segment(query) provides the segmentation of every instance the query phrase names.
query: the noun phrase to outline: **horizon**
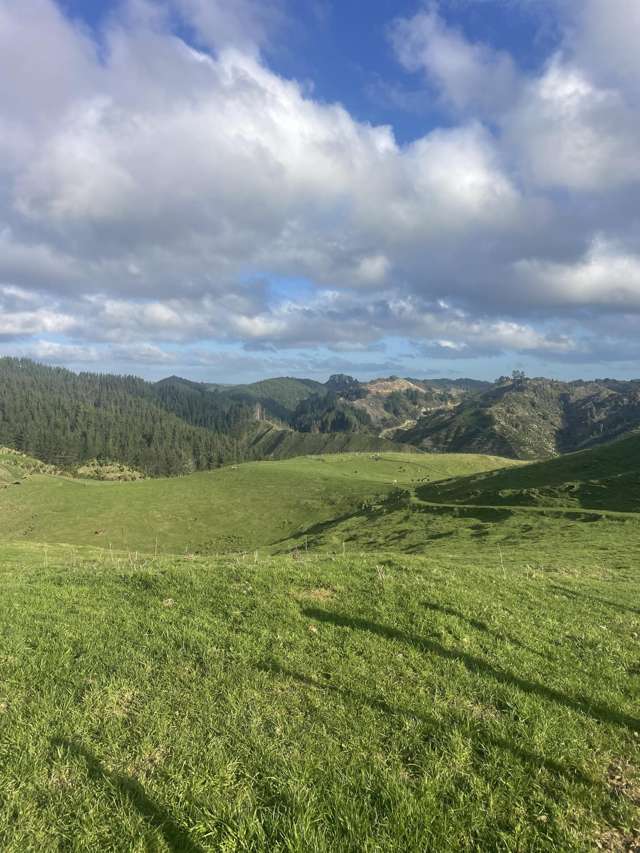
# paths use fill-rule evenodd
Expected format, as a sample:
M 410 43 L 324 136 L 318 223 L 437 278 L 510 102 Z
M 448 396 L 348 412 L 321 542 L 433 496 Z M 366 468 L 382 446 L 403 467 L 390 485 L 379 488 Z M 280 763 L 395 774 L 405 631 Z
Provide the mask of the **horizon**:
M 288 372 L 315 378 L 343 371 L 367 379 L 387 374 L 491 380 L 514 369 L 559 380 L 634 377 L 640 357 L 640 57 L 640 3 L 630 0 L 388 0 L 375 4 L 307 0 L 0 0 L 0 353 L 82 370 L 135 373 L 151 380 L 173 372 L 235 385 Z
M 223 382 L 213 379 L 193 379 L 190 375 L 171 373 L 154 378 L 137 373 L 123 372 L 107 370 L 87 370 L 55 364 L 27 357 L 4 355 L 0 355 L 0 360 L 10 358 L 22 358 L 39 366 L 65 369 L 75 374 L 86 373 L 101 376 L 109 375 L 121 377 L 130 376 L 152 383 L 170 379 L 177 379 L 195 382 L 201 384 L 210 384 L 227 387 L 254 384 L 270 380 L 288 379 L 300 381 L 312 380 L 325 385 L 334 374 L 324 374 L 323 380 L 307 375 L 281 374 L 261 376 L 241 382 Z M 400 379 L 407 381 L 461 381 L 484 382 L 494 384 L 502 377 L 511 375 L 512 369 L 506 373 L 489 379 L 468 375 L 454 376 L 434 375 L 430 376 L 390 374 L 380 374 L 368 377 L 347 374 L 362 384 L 368 384 L 379 380 Z M 568 383 L 616 381 L 640 382 L 640 376 L 621 380 L 614 376 L 601 376 L 590 378 L 579 376 L 567 379 L 561 379 L 544 375 L 525 375 L 526 380 L 541 381 L 539 380 Z M 345 373 L 338 370 L 338 374 Z

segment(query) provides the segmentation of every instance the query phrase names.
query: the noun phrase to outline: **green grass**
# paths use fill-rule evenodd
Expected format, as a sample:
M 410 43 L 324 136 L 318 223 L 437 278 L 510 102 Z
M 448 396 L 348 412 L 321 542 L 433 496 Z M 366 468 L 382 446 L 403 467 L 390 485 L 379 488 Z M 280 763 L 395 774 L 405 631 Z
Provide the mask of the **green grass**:
M 634 850 L 640 839 L 640 513 L 610 511 L 632 506 L 633 488 L 625 489 L 635 459 L 622 443 L 537 466 L 472 455 L 346 454 L 247 464 L 183 478 L 125 483 L 86 482 L 25 472 L 20 486 L 6 485 L 0 497 L 0 850 L 211 851 L 539 851 Z M 609 503 L 593 507 L 566 500 L 566 483 L 602 481 L 609 472 Z M 505 482 L 538 492 L 536 500 L 505 503 Z
M 623 439 L 588 450 L 570 454 L 546 461 L 454 481 L 436 486 L 423 486 L 418 493 L 426 500 L 472 504 L 549 506 L 598 508 L 623 511 L 640 512 L 640 433 L 635 433 Z
M 0 610 L 0 848 L 5 852 L 38 850 L 415 851 L 585 851 L 601 840 L 632 838 L 636 823 L 640 760 L 639 582 L 635 566 L 606 560 L 578 574 L 553 567 L 538 571 L 507 560 L 504 568 L 481 557 L 434 558 L 389 554 L 337 557 L 308 554 L 300 558 L 138 559 L 129 556 L 23 544 L 3 547 Z
M 351 453 L 388 454 L 396 452 L 418 454 L 419 450 L 411 445 L 400 443 L 367 433 L 302 433 L 287 429 L 280 429 L 267 425 L 260 425 L 246 450 L 256 458 L 263 459 L 276 460 L 320 454 L 346 454 Z
M 355 510 L 365 502 L 400 485 L 413 486 L 426 477 L 431 480 L 490 469 L 510 462 L 493 457 L 463 455 L 392 454 L 346 454 L 299 458 L 285 461 L 248 463 L 179 478 L 109 483 L 37 475 L 0 493 L 0 539 L 96 545 L 145 552 L 177 553 L 186 551 L 212 554 L 275 545 L 309 524 L 325 522 Z
M 501 560 L 532 567 L 562 566 L 568 570 L 578 571 L 608 560 L 619 561 L 621 565 L 634 560 L 640 565 L 640 515 L 596 511 L 535 508 L 431 505 L 414 499 L 398 504 L 391 500 L 346 514 L 330 521 L 304 526 L 281 545 L 279 550 L 288 551 L 295 547 L 330 553 L 382 551 L 466 559 L 481 559 L 487 564 L 498 565 Z

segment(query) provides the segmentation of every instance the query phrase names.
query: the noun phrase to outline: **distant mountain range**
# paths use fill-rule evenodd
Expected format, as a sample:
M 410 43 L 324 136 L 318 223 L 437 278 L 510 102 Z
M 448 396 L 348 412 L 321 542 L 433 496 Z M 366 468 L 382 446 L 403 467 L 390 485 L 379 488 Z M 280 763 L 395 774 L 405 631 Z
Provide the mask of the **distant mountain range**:
M 608 442 L 640 427 L 640 381 L 605 380 L 566 382 L 537 378 L 532 380 L 517 372 L 493 383 L 467 379 L 427 379 L 388 377 L 363 383 L 345 374 L 334 375 L 326 382 L 284 377 L 242 385 L 204 383 L 173 376 L 152 384 L 136 377 L 72 372 L 21 359 L 0 358 L 0 444 L 23 451 L 49 463 L 72 468 L 93 459 L 121 463 L 151 475 L 179 474 L 252 459 L 272 459 L 314 453 L 349 451 L 380 452 L 393 449 L 488 453 L 520 459 L 542 459 Z

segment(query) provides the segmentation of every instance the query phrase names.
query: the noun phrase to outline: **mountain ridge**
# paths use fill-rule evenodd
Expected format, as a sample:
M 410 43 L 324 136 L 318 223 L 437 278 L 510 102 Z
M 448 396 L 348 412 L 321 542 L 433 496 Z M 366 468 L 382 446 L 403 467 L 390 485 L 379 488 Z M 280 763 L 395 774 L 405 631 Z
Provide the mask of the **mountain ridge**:
M 243 385 L 199 382 L 174 375 L 152 383 L 134 376 L 75 372 L 22 359 L 1 358 L 0 363 L 0 444 L 33 455 L 52 465 L 73 466 L 96 460 L 100 463 L 120 463 L 151 476 L 189 473 L 244 461 L 331 452 L 383 452 L 387 450 L 481 453 L 523 460 L 544 459 L 609 442 L 640 427 L 640 380 L 577 380 L 570 382 L 540 378 L 529 379 L 517 371 L 492 383 L 470 379 L 424 379 L 389 376 L 363 382 L 344 374 L 334 374 L 325 383 L 286 375 Z

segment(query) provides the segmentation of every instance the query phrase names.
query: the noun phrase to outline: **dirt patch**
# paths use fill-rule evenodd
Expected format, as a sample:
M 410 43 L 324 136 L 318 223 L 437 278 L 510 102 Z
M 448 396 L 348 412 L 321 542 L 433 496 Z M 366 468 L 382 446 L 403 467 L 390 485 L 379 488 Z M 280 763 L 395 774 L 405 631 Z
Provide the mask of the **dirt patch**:
M 640 806 L 640 775 L 629 763 L 622 760 L 617 760 L 610 763 L 607 773 L 607 779 L 609 787 L 615 795 L 626 798 L 636 805 Z
M 597 850 L 607 851 L 607 853 L 640 853 L 640 836 L 636 835 L 629 835 L 617 830 L 609 830 L 600 836 L 595 842 Z
M 387 396 L 396 391 L 401 391 L 409 389 L 414 389 L 422 393 L 424 389 L 408 380 L 399 378 L 397 379 L 387 379 L 375 380 L 364 385 L 368 390 L 370 394 Z

